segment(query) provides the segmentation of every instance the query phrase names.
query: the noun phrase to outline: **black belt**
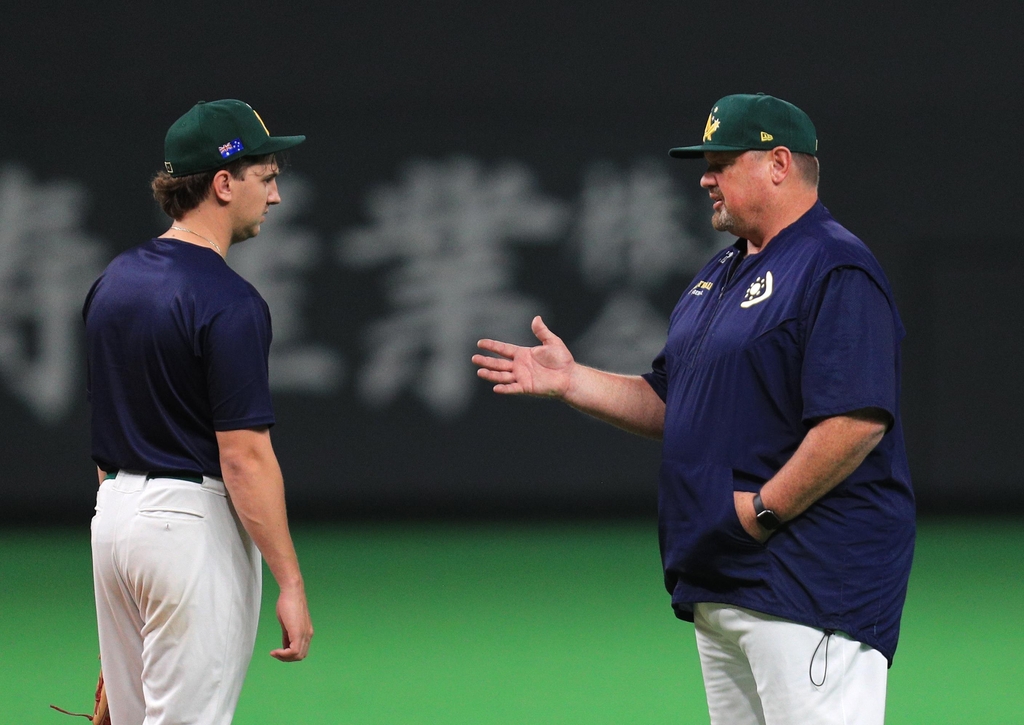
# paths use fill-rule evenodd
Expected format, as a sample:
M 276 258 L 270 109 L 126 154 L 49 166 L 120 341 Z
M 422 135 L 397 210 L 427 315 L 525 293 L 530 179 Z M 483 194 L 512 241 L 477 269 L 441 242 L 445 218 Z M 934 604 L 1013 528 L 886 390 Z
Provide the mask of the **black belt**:
M 177 470 L 157 470 L 146 473 L 146 480 L 161 478 L 167 478 L 181 480 L 201 484 L 203 481 L 203 476 L 197 475 L 193 472 Z M 115 478 L 120 469 L 114 469 L 106 472 L 105 480 Z

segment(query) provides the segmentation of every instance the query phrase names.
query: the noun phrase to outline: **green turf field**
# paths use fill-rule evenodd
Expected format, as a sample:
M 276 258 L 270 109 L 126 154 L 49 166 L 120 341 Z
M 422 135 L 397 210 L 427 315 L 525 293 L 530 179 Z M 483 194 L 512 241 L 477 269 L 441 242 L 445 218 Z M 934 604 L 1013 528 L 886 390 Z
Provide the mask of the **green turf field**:
M 706 713 L 691 625 L 675 620 L 662 589 L 654 523 L 597 523 L 593 524 L 461 525 L 406 524 L 297 528 L 295 536 L 306 577 L 316 632 L 310 657 L 301 664 L 281 664 L 267 655 L 279 636 L 273 610 L 276 588 L 269 579 L 256 652 L 235 720 L 240 725 L 275 723 L 439 723 L 707 723 Z M 935 520 L 922 523 L 900 646 L 889 680 L 888 723 L 1024 724 L 1024 525 L 1015 522 Z M 0 532 L 0 634 L 5 645 L 0 686 L 4 696 L 0 725 L 81 723 L 46 708 L 50 702 L 78 711 L 89 709 L 96 670 L 96 644 L 87 531 L 14 529 Z

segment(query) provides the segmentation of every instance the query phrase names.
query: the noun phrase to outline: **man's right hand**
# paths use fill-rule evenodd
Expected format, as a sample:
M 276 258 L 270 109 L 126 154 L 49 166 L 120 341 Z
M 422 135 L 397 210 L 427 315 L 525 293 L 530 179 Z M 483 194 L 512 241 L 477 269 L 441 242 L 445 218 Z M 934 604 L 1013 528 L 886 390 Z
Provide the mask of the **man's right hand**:
M 495 383 L 493 391 L 500 394 L 516 394 L 558 398 L 580 411 L 630 432 L 657 440 L 661 438 L 664 428 L 665 404 L 644 378 L 636 375 L 622 375 L 603 371 L 577 364 L 563 341 L 549 330 L 538 315 L 530 325 L 541 346 L 524 347 L 488 339 L 479 340 L 478 347 L 498 357 L 476 354 L 471 359 L 479 368 L 477 373 L 480 378 Z
M 493 391 L 502 394 L 522 394 L 545 397 L 565 398 L 570 388 L 575 362 L 565 343 L 547 328 L 539 315 L 533 319 L 531 327 L 541 346 L 525 347 L 484 338 L 477 343 L 479 349 L 496 354 L 498 357 L 477 354 L 472 357 L 472 362 L 478 366 L 478 376 L 495 384 Z

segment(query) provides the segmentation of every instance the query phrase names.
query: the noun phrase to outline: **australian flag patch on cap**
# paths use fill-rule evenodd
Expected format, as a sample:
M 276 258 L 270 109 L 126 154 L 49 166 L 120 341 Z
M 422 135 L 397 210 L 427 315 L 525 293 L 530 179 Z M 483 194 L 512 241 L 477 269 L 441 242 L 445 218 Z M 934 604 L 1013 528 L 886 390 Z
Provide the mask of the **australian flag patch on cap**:
M 244 146 L 239 137 L 235 139 L 218 147 L 222 158 L 227 158 L 245 149 Z

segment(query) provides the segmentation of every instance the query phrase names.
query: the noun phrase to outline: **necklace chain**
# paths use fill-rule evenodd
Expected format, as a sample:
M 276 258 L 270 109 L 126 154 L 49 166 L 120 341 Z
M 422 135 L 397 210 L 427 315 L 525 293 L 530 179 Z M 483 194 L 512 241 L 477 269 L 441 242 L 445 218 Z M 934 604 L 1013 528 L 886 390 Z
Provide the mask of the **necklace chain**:
M 208 243 L 223 257 L 224 253 L 218 244 L 212 240 L 190 229 L 181 226 L 173 225 L 172 224 L 171 229 L 181 231 L 192 234 L 202 239 Z

